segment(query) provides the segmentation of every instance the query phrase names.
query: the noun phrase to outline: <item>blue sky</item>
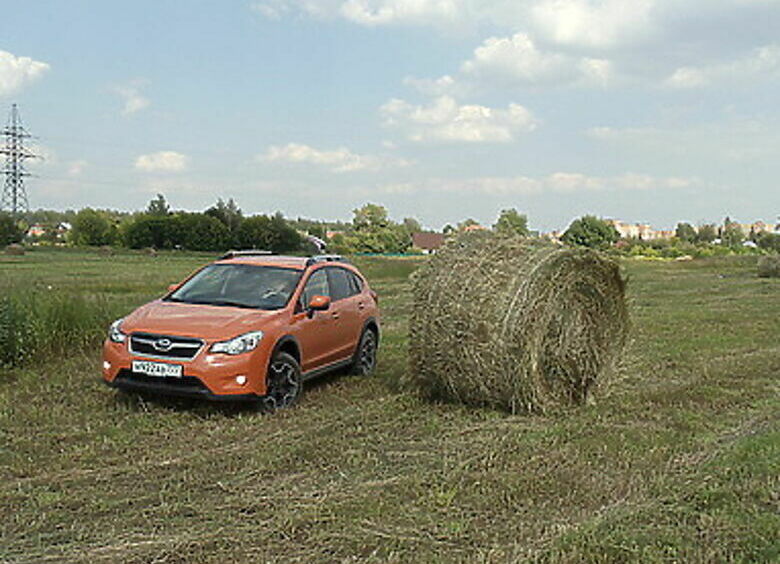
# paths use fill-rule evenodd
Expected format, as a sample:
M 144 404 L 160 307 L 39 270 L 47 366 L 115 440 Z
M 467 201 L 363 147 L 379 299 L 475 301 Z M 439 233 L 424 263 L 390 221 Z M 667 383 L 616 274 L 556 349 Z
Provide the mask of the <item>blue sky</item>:
M 140 209 L 159 191 L 178 209 L 203 210 L 219 198 L 233 197 L 247 214 L 279 211 L 291 216 L 349 220 L 353 209 L 368 201 L 386 205 L 395 219 L 413 215 L 432 228 L 471 217 L 490 224 L 502 208 L 514 207 L 528 214 L 533 227 L 545 230 L 565 227 L 575 216 L 588 213 L 671 228 L 678 221 L 775 220 L 780 211 L 780 0 L 265 0 L 238 2 L 159 1 L 126 3 L 70 0 L 16 4 L 0 22 L 0 108 L 4 112 L 16 101 L 45 161 L 30 165 L 38 176 L 27 183 L 32 207 L 63 209 L 87 206 Z

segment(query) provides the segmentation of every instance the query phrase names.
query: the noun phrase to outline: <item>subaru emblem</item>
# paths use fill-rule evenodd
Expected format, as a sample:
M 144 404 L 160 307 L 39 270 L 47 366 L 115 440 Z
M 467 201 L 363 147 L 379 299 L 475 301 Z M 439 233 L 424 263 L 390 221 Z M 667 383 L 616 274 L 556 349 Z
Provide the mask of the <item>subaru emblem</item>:
M 165 338 L 157 340 L 153 344 L 155 350 L 162 352 L 167 352 L 172 348 L 173 344 L 170 339 Z

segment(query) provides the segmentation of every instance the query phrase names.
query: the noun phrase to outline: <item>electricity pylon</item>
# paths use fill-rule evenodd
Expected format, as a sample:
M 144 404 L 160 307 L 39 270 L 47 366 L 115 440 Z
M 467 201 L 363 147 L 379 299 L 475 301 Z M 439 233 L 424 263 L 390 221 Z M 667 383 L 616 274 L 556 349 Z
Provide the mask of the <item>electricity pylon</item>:
M 2 199 L 0 199 L 0 211 L 8 211 L 15 217 L 24 212 L 29 212 L 29 203 L 23 179 L 31 174 L 26 171 L 24 164 L 26 160 L 39 157 L 24 147 L 25 140 L 32 137 L 23 127 L 17 106 L 13 104 L 7 126 L 1 131 L 5 141 L 0 150 L 0 155 L 5 155 L 5 161 L 3 167 L 0 171 L 5 178 Z

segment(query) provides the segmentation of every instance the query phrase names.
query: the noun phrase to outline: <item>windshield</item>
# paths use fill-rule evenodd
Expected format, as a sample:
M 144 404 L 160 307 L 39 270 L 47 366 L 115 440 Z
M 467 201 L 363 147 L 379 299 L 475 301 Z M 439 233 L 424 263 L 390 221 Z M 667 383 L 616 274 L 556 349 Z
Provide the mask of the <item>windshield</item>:
M 216 264 L 205 267 L 167 297 L 166 301 L 271 310 L 283 308 L 289 300 L 301 275 L 300 271 L 291 269 L 243 264 Z

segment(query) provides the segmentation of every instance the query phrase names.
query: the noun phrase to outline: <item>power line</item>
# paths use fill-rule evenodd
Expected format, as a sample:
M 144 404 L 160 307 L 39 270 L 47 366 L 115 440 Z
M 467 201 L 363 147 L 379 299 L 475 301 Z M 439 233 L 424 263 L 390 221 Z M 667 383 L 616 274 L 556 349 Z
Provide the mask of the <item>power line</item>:
M 15 217 L 24 212 L 29 212 L 29 203 L 23 179 L 31 174 L 25 170 L 24 161 L 39 157 L 24 147 L 24 141 L 32 136 L 23 127 L 17 106 L 13 103 L 7 126 L 1 131 L 6 143 L 0 148 L 0 155 L 5 155 L 5 162 L 1 172 L 5 177 L 3 193 L 0 202 L 0 210 L 8 210 Z

